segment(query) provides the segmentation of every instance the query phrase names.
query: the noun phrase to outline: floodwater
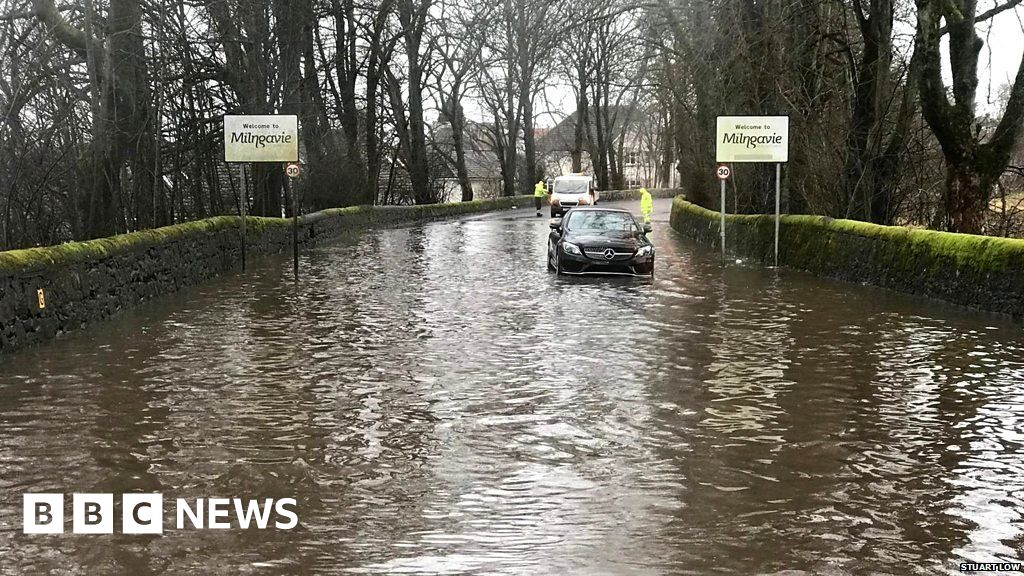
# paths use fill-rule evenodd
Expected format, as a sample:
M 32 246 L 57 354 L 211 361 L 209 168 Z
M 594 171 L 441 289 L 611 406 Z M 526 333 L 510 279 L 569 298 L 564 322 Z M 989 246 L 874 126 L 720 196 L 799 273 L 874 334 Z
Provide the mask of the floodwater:
M 288 256 L 261 260 L 246 273 L 227 275 L 49 343 L 0 358 L 0 574 L 959 574 L 959 562 L 1020 561 L 1024 553 L 1024 337 L 1018 323 L 932 301 L 748 264 L 720 265 L 715 254 L 678 237 L 667 225 L 668 201 L 658 201 L 653 238 L 659 252 L 656 280 L 558 278 L 544 269 L 547 220 L 522 210 L 360 234 L 303 254 L 301 283 L 293 282 Z M 28 491 L 70 493 L 161 492 L 165 500 L 165 534 L 151 536 L 115 535 L 22 535 L 22 495 Z M 176 529 L 174 500 L 220 497 L 297 499 L 298 526 L 294 529 Z

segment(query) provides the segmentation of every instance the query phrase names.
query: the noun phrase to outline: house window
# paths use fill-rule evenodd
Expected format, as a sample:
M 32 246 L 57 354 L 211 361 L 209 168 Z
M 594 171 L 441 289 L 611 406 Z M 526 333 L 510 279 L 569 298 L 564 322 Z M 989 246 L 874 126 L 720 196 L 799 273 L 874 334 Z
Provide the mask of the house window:
M 626 153 L 626 165 L 635 165 L 640 164 L 641 160 L 639 152 L 634 151 L 630 151 Z

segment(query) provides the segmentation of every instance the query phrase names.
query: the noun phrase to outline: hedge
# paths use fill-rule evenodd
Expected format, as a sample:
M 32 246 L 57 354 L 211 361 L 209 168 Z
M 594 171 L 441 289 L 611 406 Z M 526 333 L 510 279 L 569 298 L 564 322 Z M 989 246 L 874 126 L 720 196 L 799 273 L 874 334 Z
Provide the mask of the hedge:
M 1024 316 L 1024 240 L 944 232 L 900 226 L 884 226 L 864 222 L 806 215 L 783 215 L 780 220 L 779 264 L 842 280 L 874 284 L 903 292 L 925 295 L 976 308 L 1018 316 Z M 774 215 L 744 215 L 726 214 L 726 251 L 773 263 Z M 671 226 L 686 236 L 718 248 L 720 214 L 688 202 L 680 195 L 673 200 Z

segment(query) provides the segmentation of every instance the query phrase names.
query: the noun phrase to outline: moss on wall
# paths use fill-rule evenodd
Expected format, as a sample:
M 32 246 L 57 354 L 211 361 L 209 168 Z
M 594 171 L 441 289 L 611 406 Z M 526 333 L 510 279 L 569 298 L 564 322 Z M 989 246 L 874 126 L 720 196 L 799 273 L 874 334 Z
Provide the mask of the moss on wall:
M 81 242 L 73 242 L 52 246 L 0 252 L 0 274 L 12 274 L 38 267 L 56 267 L 140 251 L 180 239 L 198 237 L 229 229 L 239 229 L 241 222 L 241 216 L 218 216 L 201 220 Z M 356 206 L 326 210 L 301 217 L 299 221 L 301 227 L 333 218 L 343 218 L 347 223 L 365 226 L 446 217 L 461 214 L 507 208 L 532 202 L 531 197 L 522 196 L 468 202 L 413 206 Z M 270 229 L 292 227 L 292 219 L 248 216 L 246 220 L 248 238 L 257 243 L 260 235 Z
M 185 237 L 206 234 L 210 232 L 239 225 L 240 217 L 221 216 L 182 224 L 130 233 L 88 241 L 68 243 L 52 246 L 0 252 L 0 272 L 15 272 L 21 269 L 37 266 L 55 266 L 101 258 L 143 249 Z
M 203 220 L 83 242 L 77 242 L 47 247 L 0 252 L 0 352 L 5 352 L 52 338 L 60 333 L 102 320 L 151 298 L 199 283 L 238 266 L 241 254 L 240 217 L 221 216 Z M 303 245 L 337 237 L 347 232 L 377 226 L 444 218 L 454 215 L 531 205 L 531 196 L 422 206 L 360 206 L 322 211 L 300 218 L 299 241 Z M 292 244 L 291 219 L 248 217 L 246 221 L 249 253 L 255 255 L 289 250 Z M 45 291 L 46 307 L 39 307 L 37 295 L 39 288 Z
M 839 279 L 873 284 L 905 292 L 925 295 L 981 309 L 1024 316 L 1024 240 L 951 233 L 906 227 L 877 225 L 863 222 L 805 215 L 785 215 L 780 218 L 779 264 Z M 727 251 L 768 262 L 773 261 L 774 215 L 736 215 L 726 214 Z M 720 214 L 688 202 L 678 195 L 672 205 L 671 226 L 684 235 L 718 248 Z
M 600 199 L 603 201 L 616 201 L 625 200 L 623 201 L 635 200 L 639 202 L 640 198 L 639 189 L 627 189 L 623 190 L 609 190 L 600 192 Z M 671 188 L 651 188 L 647 190 L 651 193 L 653 198 L 672 198 L 681 193 L 681 189 Z

